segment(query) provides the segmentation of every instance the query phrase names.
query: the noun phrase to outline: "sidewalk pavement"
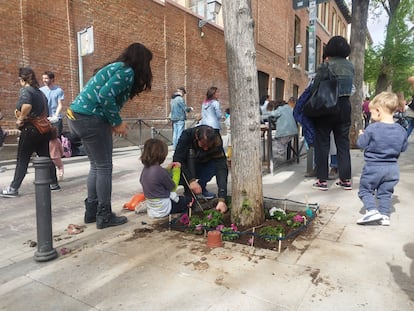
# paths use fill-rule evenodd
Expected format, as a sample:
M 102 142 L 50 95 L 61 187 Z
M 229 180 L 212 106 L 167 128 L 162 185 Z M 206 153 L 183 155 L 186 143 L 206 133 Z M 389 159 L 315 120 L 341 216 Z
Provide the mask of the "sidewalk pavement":
M 414 214 L 412 210 L 414 182 L 414 148 L 411 144 L 400 160 L 401 179 L 395 190 L 390 226 L 360 226 L 355 223 L 363 212 L 361 203 L 357 195 L 363 155 L 359 150 L 352 150 L 353 190 L 345 191 L 336 187 L 333 181 L 329 182 L 329 191 L 324 192 L 312 189 L 313 178 L 305 178 L 306 160 L 281 167 L 276 173 L 263 176 L 264 196 L 320 203 L 321 212 L 315 220 L 313 234 L 307 237 L 298 237 L 290 248 L 281 253 L 225 242 L 224 248 L 208 249 L 205 238 L 173 231 L 159 232 L 152 229 L 150 219 L 145 215 L 122 210 L 122 205 L 141 189 L 139 178 L 142 166 L 139 159 L 140 151 L 137 147 L 114 149 L 113 192 L 113 211 L 128 216 L 129 222 L 122 226 L 97 230 L 94 224 L 88 224 L 82 233 L 70 236 L 67 231 L 68 224 L 83 224 L 85 181 L 89 169 L 86 157 L 65 159 L 65 179 L 61 184 L 63 191 L 52 193 L 52 207 L 54 246 L 59 254 L 59 258 L 41 263 L 34 261 L 35 248 L 29 244 L 37 239 L 35 210 L 34 169 L 30 167 L 20 191 L 20 197 L 11 199 L 0 198 L 1 221 L 0 226 L 0 310 L 206 310 L 296 310 L 300 311 L 319 310 L 395 310 L 402 311 L 414 310 Z M 14 173 L 14 165 L 8 163 L 6 172 L 0 173 L 0 186 L 8 185 Z

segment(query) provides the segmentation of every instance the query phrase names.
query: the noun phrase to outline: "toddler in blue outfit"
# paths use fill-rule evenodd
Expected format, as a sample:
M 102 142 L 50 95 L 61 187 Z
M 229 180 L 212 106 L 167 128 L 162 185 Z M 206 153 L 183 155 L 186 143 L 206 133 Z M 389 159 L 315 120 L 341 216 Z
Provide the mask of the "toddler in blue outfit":
M 393 121 L 393 113 L 397 110 L 399 103 L 397 95 L 389 92 L 382 92 L 373 99 L 369 104 L 369 109 L 371 113 L 371 119 L 374 123 L 369 124 L 365 130 L 360 132 L 357 142 L 358 147 L 364 150 L 364 158 L 365 162 L 360 179 L 359 197 L 363 203 L 367 213 L 356 222 L 361 225 L 375 222 L 386 226 L 390 225 L 390 220 L 391 200 L 394 189 L 399 180 L 399 168 L 397 162 L 401 152 L 405 151 L 407 147 L 407 135 L 405 129 Z

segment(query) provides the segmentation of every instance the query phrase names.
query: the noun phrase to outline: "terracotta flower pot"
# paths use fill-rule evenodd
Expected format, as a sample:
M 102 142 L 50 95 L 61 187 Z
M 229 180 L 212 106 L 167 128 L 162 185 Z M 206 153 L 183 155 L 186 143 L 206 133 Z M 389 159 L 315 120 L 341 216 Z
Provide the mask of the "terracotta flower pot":
M 215 231 L 210 231 L 208 232 L 207 241 L 207 246 L 211 248 L 222 247 L 223 245 L 221 232 L 219 231 L 213 230 Z

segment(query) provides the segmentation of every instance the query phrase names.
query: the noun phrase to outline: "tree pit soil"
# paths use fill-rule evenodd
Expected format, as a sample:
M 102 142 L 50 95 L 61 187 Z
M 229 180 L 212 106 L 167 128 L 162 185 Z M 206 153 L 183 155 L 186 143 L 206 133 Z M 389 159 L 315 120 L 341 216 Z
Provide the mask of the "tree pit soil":
M 240 233 L 239 237 L 227 242 L 231 242 L 247 246 L 252 246 L 252 242 L 255 248 L 264 249 L 281 252 L 290 247 L 297 237 L 300 236 L 305 239 L 311 238 L 314 234 L 314 220 L 316 216 L 313 216 L 309 223 L 298 228 L 293 228 L 287 225 L 286 221 L 280 221 L 273 219 L 267 219 L 261 224 L 255 227 L 254 229 L 240 226 L 237 226 Z M 153 224 L 154 230 L 160 231 L 173 230 L 187 233 L 190 235 L 196 235 L 195 231 L 194 231 L 180 223 L 180 214 L 171 215 L 171 225 L 168 218 Z M 280 238 L 281 242 L 281 248 L 279 251 L 279 240 L 273 239 L 270 241 L 259 236 L 260 230 L 266 227 L 282 227 L 285 233 L 285 238 Z M 199 202 L 204 210 L 214 209 L 217 202 L 216 200 L 212 200 L 205 202 Z M 232 223 L 231 220 L 231 214 L 229 210 L 223 216 L 223 225 L 226 227 L 230 227 Z M 191 215 L 197 215 L 201 217 L 203 213 L 200 208 L 195 208 Z M 305 211 L 297 211 L 295 207 L 295 212 L 301 215 L 305 215 Z M 202 231 L 198 234 L 207 236 L 207 232 Z M 303 204 L 299 202 L 295 202 L 295 204 Z M 290 212 L 287 208 L 285 212 Z M 211 228 L 207 230 L 215 230 Z

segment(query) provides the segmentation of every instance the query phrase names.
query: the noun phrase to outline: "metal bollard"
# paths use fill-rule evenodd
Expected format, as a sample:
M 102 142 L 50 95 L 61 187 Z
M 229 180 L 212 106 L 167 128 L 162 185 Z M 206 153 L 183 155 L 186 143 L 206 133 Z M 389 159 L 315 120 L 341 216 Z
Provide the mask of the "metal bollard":
M 35 178 L 36 208 L 37 236 L 37 243 L 38 248 L 34 255 L 35 261 L 42 262 L 51 260 L 57 257 L 57 251 L 53 247 L 52 227 L 51 210 L 51 193 L 50 188 L 51 178 L 50 173 L 51 159 L 47 157 L 39 157 L 34 159 L 33 163 L 35 168 Z

